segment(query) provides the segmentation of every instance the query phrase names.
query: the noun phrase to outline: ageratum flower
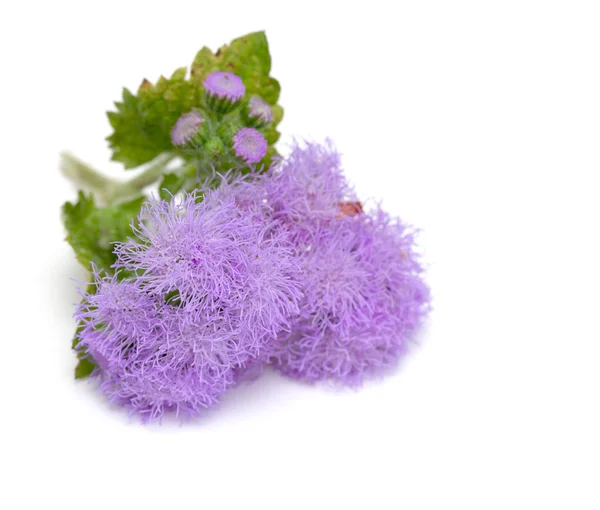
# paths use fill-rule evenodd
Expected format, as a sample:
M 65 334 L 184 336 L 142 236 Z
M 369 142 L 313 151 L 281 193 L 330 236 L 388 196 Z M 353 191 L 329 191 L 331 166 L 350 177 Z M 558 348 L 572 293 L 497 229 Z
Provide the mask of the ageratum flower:
M 287 159 L 271 168 L 263 179 L 266 199 L 273 211 L 273 217 L 284 224 L 298 245 L 313 243 L 312 237 L 314 229 L 319 225 L 343 214 L 343 203 L 358 203 L 355 193 L 343 174 L 339 155 L 330 144 L 322 145 L 308 143 L 305 147 L 296 145 Z
M 137 239 L 116 245 L 117 270 L 137 275 L 119 282 L 114 278 L 96 278 L 97 293 L 86 295 L 76 315 L 86 325 L 78 334 L 80 348 L 98 362 L 103 389 L 113 401 L 126 405 L 148 418 L 157 418 L 170 409 L 192 417 L 217 401 L 220 395 L 244 376 L 245 367 L 254 367 L 268 344 L 283 330 L 289 329 L 291 317 L 297 315 L 300 296 L 297 261 L 292 255 L 285 232 L 271 229 L 254 215 L 244 214 L 232 198 L 207 190 L 202 203 L 196 194 L 168 202 L 153 200 L 144 205 L 135 232 Z
M 173 411 L 182 416 L 195 416 L 203 409 L 216 403 L 220 395 L 234 383 L 235 373 L 224 365 L 227 358 L 226 352 L 204 348 L 200 355 L 194 352 L 194 344 L 199 341 L 198 326 L 184 311 L 147 292 L 136 280 L 128 279 L 119 282 L 114 278 L 103 278 L 96 274 L 97 293 L 86 295 L 75 316 L 86 325 L 78 333 L 78 349 L 91 356 L 98 366 L 95 374 L 100 378 L 101 388 L 111 401 L 124 406 L 141 415 L 145 421 L 161 417 L 165 411 Z
M 413 248 L 414 233 L 379 209 L 373 215 L 342 215 L 315 226 L 311 231 L 313 242 L 300 248 L 299 258 L 302 262 L 304 298 L 301 304 L 301 311 L 290 332 L 283 332 L 272 345 L 271 360 L 284 374 L 308 381 L 332 379 L 351 385 L 360 384 L 365 377 L 380 374 L 387 368 L 395 366 L 415 331 L 421 323 L 428 309 L 429 291 L 422 278 L 422 269 Z
M 263 181 L 271 218 L 279 223 L 293 239 L 297 256 L 302 266 L 302 281 L 305 294 L 299 315 L 290 333 L 282 333 L 272 347 L 271 360 L 284 374 L 307 380 L 336 379 L 348 384 L 358 384 L 367 376 L 380 373 L 388 367 L 395 365 L 428 309 L 429 291 L 422 278 L 422 270 L 414 250 L 414 234 L 398 220 L 391 218 L 379 209 L 370 214 L 366 213 L 343 175 L 339 155 L 330 145 L 322 146 L 309 144 L 303 148 L 296 146 L 287 160 L 264 176 Z
M 200 113 L 192 111 L 188 113 L 181 115 L 175 124 L 171 132 L 171 140 L 174 146 L 182 146 L 191 141 L 194 136 L 199 132 L 204 122 L 204 119 Z
M 265 156 L 267 152 L 268 144 L 265 138 L 260 132 L 253 128 L 241 128 L 236 134 L 233 139 L 233 148 L 236 155 L 247 163 L 252 164 L 260 162 Z

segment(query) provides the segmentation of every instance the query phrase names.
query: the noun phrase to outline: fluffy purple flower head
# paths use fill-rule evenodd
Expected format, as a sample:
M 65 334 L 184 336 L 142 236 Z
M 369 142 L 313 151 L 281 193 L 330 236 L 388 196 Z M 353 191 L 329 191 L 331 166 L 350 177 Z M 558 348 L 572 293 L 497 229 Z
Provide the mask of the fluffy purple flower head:
M 181 115 L 172 129 L 171 134 L 171 140 L 174 146 L 182 146 L 189 142 L 200 129 L 205 120 L 200 113 L 192 111 L 188 113 Z
M 343 215 L 316 226 L 311 231 L 313 243 L 300 248 L 299 257 L 302 262 L 304 296 L 299 316 L 292 326 L 292 332 L 283 332 L 272 346 L 270 361 L 285 374 L 311 382 L 323 379 L 334 379 L 350 385 L 359 385 L 365 377 L 381 374 L 386 369 L 396 365 L 408 342 L 428 311 L 429 291 L 421 277 L 422 269 L 413 249 L 414 235 L 403 225 L 378 209 L 373 215 Z
M 116 246 L 117 262 L 114 267 L 135 271 L 147 291 L 162 295 L 177 292 L 181 308 L 199 317 L 204 325 L 213 329 L 220 338 L 227 338 L 234 342 L 241 362 L 248 356 L 252 356 L 287 323 L 296 308 L 295 302 L 299 295 L 296 280 L 297 262 L 293 257 L 286 231 L 275 232 L 255 215 L 245 214 L 231 196 L 225 197 L 213 190 L 206 190 L 202 201 L 194 194 L 186 195 L 182 201 L 173 200 L 169 202 L 154 200 L 145 204 L 140 215 L 140 226 L 135 232 L 139 240 L 121 244 Z
M 140 286 L 131 280 L 118 281 L 116 276 L 110 277 L 103 277 L 94 266 L 94 282 L 97 289 L 95 293 L 85 293 L 83 302 L 79 306 L 75 316 L 85 325 L 83 331 L 79 334 L 80 340 L 79 347 L 85 349 L 103 370 L 108 371 L 111 367 L 122 363 L 123 359 L 127 354 L 128 339 L 140 335 L 148 335 L 154 328 L 157 315 L 155 303 L 152 297 L 148 296 Z
M 233 138 L 233 146 L 235 154 L 249 164 L 257 163 L 263 159 L 267 152 L 268 144 L 264 137 L 260 132 L 253 128 L 241 128 Z
M 299 312 L 290 331 L 283 332 L 270 345 L 268 360 L 286 375 L 309 381 L 331 379 L 355 386 L 367 377 L 380 374 L 396 364 L 428 311 L 429 291 L 423 280 L 419 259 L 414 249 L 414 233 L 397 219 L 391 218 L 381 210 L 366 213 L 343 175 L 339 154 L 329 145 L 308 144 L 304 147 L 296 146 L 289 157 L 262 175 L 253 174 L 228 186 L 221 186 L 219 193 L 235 199 L 238 206 L 249 214 L 262 216 L 275 232 L 283 231 L 289 234 L 298 261 L 302 269 L 300 277 L 304 293 Z
M 289 329 L 291 318 L 296 315 L 301 294 L 298 281 L 298 264 L 290 249 L 286 233 L 272 230 L 254 215 L 243 212 L 232 198 L 207 189 L 202 203 L 196 194 L 187 195 L 180 201 L 150 201 L 143 206 L 135 239 L 116 246 L 117 269 L 135 273 L 135 278 L 123 280 L 96 278 L 97 293 L 85 295 L 76 315 L 85 325 L 78 335 L 81 349 L 97 360 L 103 388 L 113 401 L 126 405 L 149 418 L 160 417 L 165 411 L 174 410 L 185 415 L 197 415 L 205 408 L 217 402 L 220 395 L 244 376 L 247 367 L 255 367 L 267 344 L 283 330 Z
M 145 421 L 161 417 L 165 411 L 173 411 L 182 416 L 195 416 L 203 409 L 217 402 L 220 395 L 235 382 L 235 372 L 223 366 L 228 354 L 222 350 L 214 352 L 207 350 L 195 352 L 194 345 L 201 342 L 195 328 L 189 318 L 181 316 L 184 312 L 171 305 L 166 304 L 163 298 L 147 292 L 140 283 L 132 279 L 117 281 L 116 277 L 101 277 L 97 272 L 94 279 L 98 290 L 93 294 L 86 294 L 75 315 L 85 326 L 78 332 L 78 349 L 92 357 L 98 366 L 95 375 L 99 377 L 101 388 L 111 401 L 129 408 L 133 412 L 139 413 Z
M 322 145 L 308 143 L 303 147 L 299 145 L 294 146 L 290 156 L 280 163 L 272 167 L 264 177 L 264 184 L 267 200 L 273 211 L 273 217 L 286 225 L 297 244 L 310 243 L 313 232 L 319 225 L 343 214 L 345 203 L 358 203 L 354 190 L 348 183 L 341 167 L 340 156 L 329 143 Z
M 271 123 L 273 119 L 273 113 L 270 105 L 261 98 L 257 96 L 253 96 L 249 101 L 248 106 L 248 117 L 256 120 L 265 125 Z
M 329 145 L 306 144 L 294 147 L 290 156 L 263 175 L 255 177 L 263 185 L 263 191 L 250 199 L 261 204 L 263 213 L 276 228 L 287 232 L 292 240 L 296 256 L 302 268 L 302 287 L 305 295 L 300 305 L 300 311 L 289 332 L 284 332 L 271 344 L 270 361 L 286 375 L 310 381 L 333 379 L 348 384 L 358 384 L 367 376 L 378 374 L 397 363 L 409 340 L 428 310 L 429 292 L 422 278 L 422 270 L 414 250 L 414 235 L 408 228 L 379 209 L 371 213 L 365 213 L 353 190 L 343 175 L 339 154 Z M 250 193 L 244 193 L 242 206 L 249 210 Z
M 203 84 L 206 92 L 211 96 L 221 99 L 226 99 L 232 102 L 237 102 L 245 95 L 245 87 L 241 78 L 238 76 L 230 72 L 215 71 L 207 76 Z

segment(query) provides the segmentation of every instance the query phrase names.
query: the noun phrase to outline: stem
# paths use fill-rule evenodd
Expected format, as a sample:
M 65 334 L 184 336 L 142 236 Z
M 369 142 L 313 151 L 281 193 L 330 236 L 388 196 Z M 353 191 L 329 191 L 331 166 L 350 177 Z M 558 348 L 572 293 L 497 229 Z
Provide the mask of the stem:
M 140 195 L 143 188 L 154 183 L 160 178 L 169 162 L 175 158 L 175 154 L 163 154 L 158 156 L 149 167 L 132 179 L 125 182 L 106 177 L 82 161 L 67 153 L 62 153 L 60 166 L 64 175 L 79 186 L 90 191 L 99 196 L 102 201 L 108 204 L 124 201 Z
M 119 184 L 116 180 L 104 176 L 94 169 L 72 155 L 67 153 L 61 153 L 60 168 L 63 174 L 69 179 L 79 186 L 93 191 L 103 197 L 107 190 Z

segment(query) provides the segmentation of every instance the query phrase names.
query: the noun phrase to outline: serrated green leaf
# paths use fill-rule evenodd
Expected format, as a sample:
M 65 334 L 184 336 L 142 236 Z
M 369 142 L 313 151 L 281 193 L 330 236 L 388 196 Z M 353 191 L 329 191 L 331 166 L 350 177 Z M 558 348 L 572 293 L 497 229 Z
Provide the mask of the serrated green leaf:
M 108 273 L 112 272 L 111 266 L 115 262 L 116 258 L 113 253 L 113 242 L 122 241 L 133 235 L 131 224 L 139 213 L 144 197 L 138 198 L 129 202 L 100 208 L 96 206 L 91 195 L 87 195 L 80 191 L 77 202 L 73 203 L 68 202 L 63 205 L 63 218 L 65 227 L 67 231 L 67 240 L 75 252 L 77 259 L 85 268 L 89 269 L 92 262 Z
M 180 68 L 168 79 L 161 76 L 155 86 L 145 79 L 138 89 L 137 95 L 133 95 L 128 89 L 124 89 L 122 102 L 114 103 L 118 111 L 106 113 L 114 132 L 107 138 L 113 151 L 112 160 L 123 162 L 126 168 L 133 168 L 150 161 L 160 154 L 172 150 L 170 132 L 178 117 L 200 103 L 199 89 L 196 84 L 186 79 L 187 68 Z

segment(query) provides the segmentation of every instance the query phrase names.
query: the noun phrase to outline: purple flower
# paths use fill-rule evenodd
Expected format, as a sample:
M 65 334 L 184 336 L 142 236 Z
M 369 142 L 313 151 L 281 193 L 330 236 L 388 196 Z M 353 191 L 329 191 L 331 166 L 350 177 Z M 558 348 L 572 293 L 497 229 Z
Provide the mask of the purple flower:
M 298 244 L 310 243 L 313 229 L 324 221 L 328 221 L 343 214 L 343 203 L 359 203 L 354 191 L 345 178 L 341 165 L 339 152 L 338 154 L 329 143 L 325 145 L 308 144 L 304 147 L 296 145 L 286 160 L 271 168 L 264 178 L 264 185 L 268 203 L 272 209 L 274 218 L 284 223 Z
M 80 348 L 98 362 L 102 388 L 112 401 L 125 405 L 149 418 L 156 418 L 170 410 L 192 416 L 218 401 L 220 395 L 245 376 L 247 369 L 255 369 L 267 346 L 281 331 L 289 329 L 291 319 L 297 314 L 299 301 L 298 264 L 290 248 L 286 232 L 276 231 L 252 214 L 246 214 L 237 206 L 233 197 L 207 190 L 201 203 L 196 194 L 187 195 L 180 201 L 167 202 L 152 200 L 144 205 L 139 219 L 140 227 L 135 231 L 137 239 L 116 245 L 117 270 L 134 273 L 136 277 L 120 281 L 96 276 L 97 290 L 96 294 L 87 294 L 76 315 L 85 325 L 78 335 Z
M 257 96 L 252 96 L 248 103 L 248 117 L 252 120 L 254 120 L 263 125 L 266 125 L 272 122 L 273 118 L 273 113 L 270 105 L 261 98 Z
M 283 332 L 272 346 L 270 361 L 286 375 L 309 381 L 334 379 L 350 385 L 360 384 L 365 377 L 381 374 L 385 369 L 396 365 L 408 342 L 428 311 L 429 291 L 422 279 L 422 269 L 413 250 L 414 236 L 404 225 L 379 210 L 372 215 L 339 216 L 311 228 L 312 242 L 298 247 L 302 266 L 304 298 L 301 304 L 301 311 L 290 332 Z
M 234 382 L 234 373 L 223 366 L 227 353 L 222 350 L 211 351 L 205 348 L 199 353 L 194 351 L 195 346 L 201 344 L 197 329 L 184 311 L 165 303 L 161 297 L 150 294 L 135 280 L 127 279 L 120 282 L 115 278 L 103 278 L 96 274 L 97 293 L 85 294 L 83 303 L 79 307 L 75 317 L 84 322 L 84 328 L 78 332 L 78 349 L 90 355 L 98 365 L 95 375 L 99 377 L 101 388 L 111 401 L 124 406 L 141 415 L 145 421 L 161 417 L 164 412 L 173 411 L 179 414 L 192 416 L 218 401 L 219 396 Z
M 135 282 L 130 280 L 118 281 L 117 276 L 103 278 L 94 266 L 94 279 L 97 289 L 96 293 L 85 293 L 84 298 L 76 313 L 76 317 L 83 322 L 84 328 L 80 335 L 80 348 L 85 346 L 87 351 L 103 370 L 109 370 L 112 365 L 121 363 L 123 357 L 127 356 L 128 339 L 139 334 L 148 335 L 155 328 L 156 308 L 154 300 Z
M 261 218 L 275 233 L 286 232 L 292 241 L 295 255 L 302 270 L 300 276 L 304 297 L 300 304 L 300 312 L 293 322 L 291 330 L 280 333 L 276 341 L 271 341 L 268 360 L 283 373 L 296 378 L 310 381 L 333 379 L 351 385 L 359 384 L 365 377 L 380 374 L 397 363 L 429 309 L 429 291 L 422 277 L 422 269 L 414 249 L 414 233 L 398 220 L 390 217 L 380 209 L 365 211 L 343 174 L 338 153 L 329 145 L 308 144 L 304 147 L 296 146 L 288 159 L 273 167 L 264 174 L 253 174 L 220 187 L 218 194 L 234 199 L 239 208 L 249 215 Z
M 232 102 L 237 102 L 245 95 L 245 87 L 240 77 L 230 72 L 216 71 L 207 76 L 204 82 L 204 88 L 208 95 L 221 99 L 226 99 Z
M 268 144 L 263 135 L 254 128 L 241 128 L 236 134 L 233 139 L 233 146 L 235 154 L 249 164 L 257 163 L 263 159 L 267 152 Z
M 200 113 L 192 111 L 188 113 L 181 115 L 175 124 L 171 132 L 171 140 L 173 145 L 180 146 L 184 145 L 189 142 L 200 129 L 205 120 Z
M 300 313 L 289 332 L 282 333 L 272 345 L 271 362 L 285 374 L 309 381 L 331 378 L 350 384 L 358 384 L 367 376 L 381 373 L 385 369 L 395 365 L 428 310 L 429 292 L 422 278 L 422 270 L 414 250 L 414 234 L 398 220 L 391 218 L 379 209 L 370 213 L 366 212 L 342 173 L 339 154 L 329 145 L 308 144 L 304 147 L 295 146 L 289 158 L 260 177 L 264 186 L 269 218 L 289 233 L 302 268 L 302 282 L 305 295 L 300 307 Z

